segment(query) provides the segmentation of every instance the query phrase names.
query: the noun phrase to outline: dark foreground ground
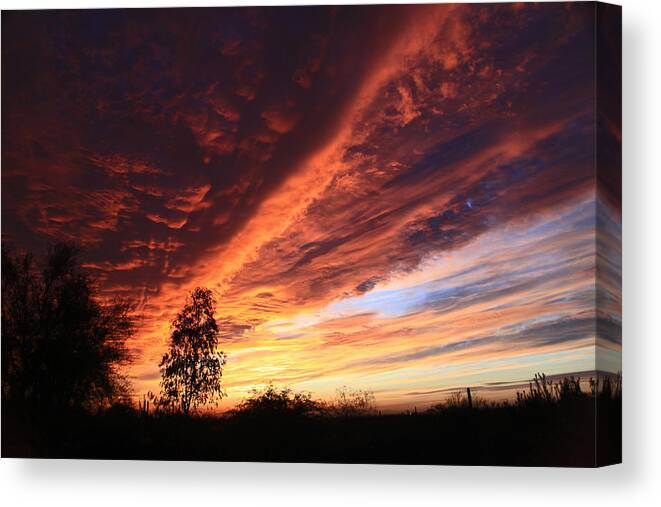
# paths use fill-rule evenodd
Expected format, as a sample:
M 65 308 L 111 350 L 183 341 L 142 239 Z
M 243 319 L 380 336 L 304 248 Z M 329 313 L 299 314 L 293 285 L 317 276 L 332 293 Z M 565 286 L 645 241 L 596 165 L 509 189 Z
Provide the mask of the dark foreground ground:
M 621 399 L 600 402 L 587 398 L 570 404 L 534 407 L 503 406 L 478 408 L 449 408 L 432 413 L 339 417 L 323 415 L 265 414 L 244 413 L 226 417 L 193 417 L 146 415 L 132 409 L 117 407 L 99 415 L 79 413 L 19 417 L 6 405 L 2 412 L 2 457 L 244 461 L 410 464 L 546 466 L 591 467 L 621 462 Z

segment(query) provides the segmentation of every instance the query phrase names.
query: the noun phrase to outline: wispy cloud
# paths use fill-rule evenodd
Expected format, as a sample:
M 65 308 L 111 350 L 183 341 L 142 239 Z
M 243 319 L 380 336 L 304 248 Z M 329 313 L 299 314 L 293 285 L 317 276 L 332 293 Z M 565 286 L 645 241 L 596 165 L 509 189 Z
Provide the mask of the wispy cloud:
M 590 369 L 588 347 L 596 340 L 609 365 L 616 367 L 619 348 L 619 216 L 612 200 L 596 197 L 591 145 L 594 135 L 591 10 L 585 5 L 482 5 L 373 6 L 270 9 L 25 13 L 3 14 L 3 64 L 27 70 L 3 76 L 3 139 L 3 238 L 33 249 L 60 238 L 78 241 L 86 247 L 86 266 L 98 276 L 106 296 L 129 295 L 140 301 L 141 329 L 132 346 L 139 359 L 133 370 L 137 390 L 156 389 L 158 360 L 168 338 L 168 325 L 190 288 L 204 284 L 217 290 L 223 346 L 231 355 L 226 378 L 234 402 L 254 383 L 274 379 L 328 394 L 341 384 L 375 388 L 385 402 L 400 404 L 413 392 L 430 392 L 462 382 L 504 381 L 545 364 L 554 371 Z M 596 243 L 615 253 L 595 263 Z M 594 222 L 602 223 L 605 234 L 595 237 Z M 595 297 L 602 304 L 594 321 Z M 602 283 L 594 290 L 596 272 Z

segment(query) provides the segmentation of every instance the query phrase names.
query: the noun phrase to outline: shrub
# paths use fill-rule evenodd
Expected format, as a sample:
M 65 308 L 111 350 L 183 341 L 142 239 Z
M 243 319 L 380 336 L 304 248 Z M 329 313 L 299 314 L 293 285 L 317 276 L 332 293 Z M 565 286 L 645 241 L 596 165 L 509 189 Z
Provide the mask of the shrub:
M 262 389 L 253 389 L 249 398 L 245 400 L 235 409 L 234 414 L 241 415 L 275 416 L 282 415 L 306 416 L 320 413 L 323 408 L 321 403 L 313 400 L 309 392 L 295 392 L 289 387 L 279 387 L 270 383 Z
M 370 415 L 376 413 L 375 402 L 375 397 L 373 392 L 359 389 L 353 390 L 345 386 L 336 390 L 336 395 L 333 401 L 328 404 L 327 409 L 330 414 L 341 417 L 353 417 L 363 415 Z

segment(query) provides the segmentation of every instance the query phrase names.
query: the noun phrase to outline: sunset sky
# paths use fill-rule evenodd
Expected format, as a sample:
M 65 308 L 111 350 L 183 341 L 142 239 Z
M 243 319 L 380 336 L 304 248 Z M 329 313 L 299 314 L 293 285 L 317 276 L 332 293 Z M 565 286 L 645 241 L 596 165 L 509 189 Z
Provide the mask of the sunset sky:
M 251 388 L 272 381 L 328 398 L 341 386 L 373 390 L 380 408 L 422 407 L 439 400 L 454 388 L 472 386 L 483 396 L 500 396 L 508 386 L 542 372 L 620 371 L 620 205 L 617 184 L 595 185 L 595 139 L 598 134 L 620 143 L 620 127 L 595 105 L 595 8 L 593 4 L 469 5 L 100 11 L 2 12 L 2 239 L 7 245 L 39 252 L 55 241 L 68 240 L 84 246 L 83 265 L 99 283 L 102 298 L 129 297 L 138 302 L 138 331 L 130 346 L 136 358 L 130 373 L 136 394 L 158 390 L 160 358 L 168 344 L 169 324 L 192 288 L 203 285 L 216 290 L 222 349 L 229 355 L 224 375 L 228 396 L 220 409 L 234 406 Z

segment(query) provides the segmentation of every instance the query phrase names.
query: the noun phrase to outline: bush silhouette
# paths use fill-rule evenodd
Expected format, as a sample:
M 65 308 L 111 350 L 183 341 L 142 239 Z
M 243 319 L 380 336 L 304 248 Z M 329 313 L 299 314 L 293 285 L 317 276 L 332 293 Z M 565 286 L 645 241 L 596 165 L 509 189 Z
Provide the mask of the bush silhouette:
M 370 415 L 376 413 L 375 402 L 375 395 L 370 391 L 358 389 L 351 389 L 346 386 L 337 389 L 335 399 L 327 406 L 329 414 L 344 417 L 351 417 L 363 415 Z
M 614 377 L 606 376 L 602 378 L 589 379 L 590 392 L 585 392 L 581 387 L 581 379 L 573 376 L 563 378 L 555 383 L 542 373 L 537 373 L 529 385 L 529 391 L 517 392 L 516 406 L 520 408 L 535 408 L 575 404 L 591 399 L 607 402 L 621 400 L 621 375 L 619 374 Z
M 266 417 L 271 416 L 286 415 L 303 416 L 317 414 L 321 413 L 324 407 L 323 403 L 312 399 L 311 394 L 306 392 L 296 392 L 288 387 L 279 387 L 270 382 L 267 386 L 261 389 L 253 389 L 250 396 L 241 403 L 234 411 L 235 414 L 262 416 Z

